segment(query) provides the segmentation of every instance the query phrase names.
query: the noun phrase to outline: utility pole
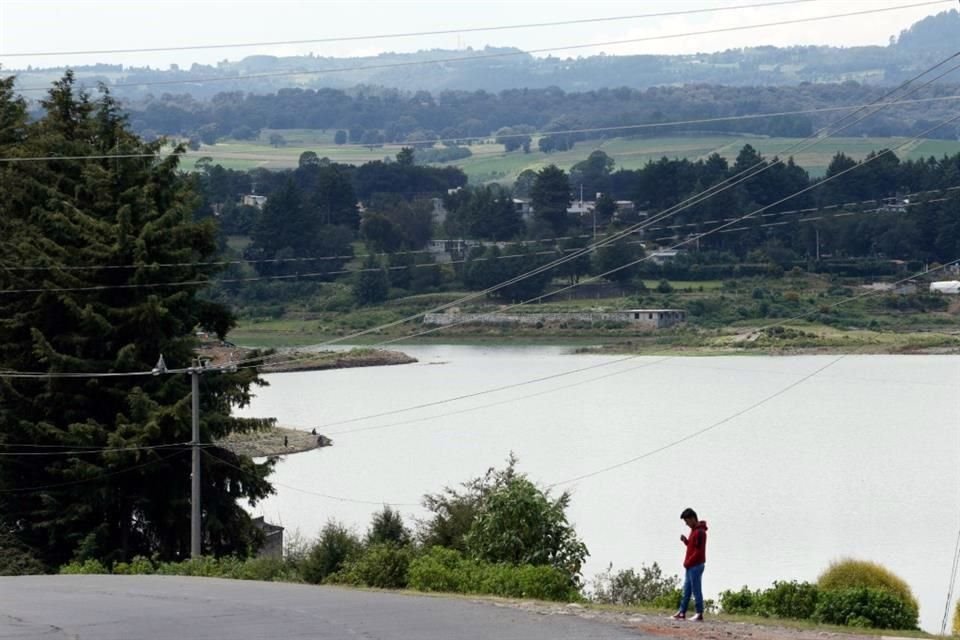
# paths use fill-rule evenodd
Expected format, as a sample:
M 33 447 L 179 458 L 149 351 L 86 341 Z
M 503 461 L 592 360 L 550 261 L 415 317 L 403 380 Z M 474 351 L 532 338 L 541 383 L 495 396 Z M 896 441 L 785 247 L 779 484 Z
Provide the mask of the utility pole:
M 199 414 L 199 377 L 203 368 L 199 360 L 186 371 L 191 375 L 192 389 L 191 397 L 192 403 L 192 438 L 191 442 L 192 450 L 191 497 L 191 557 L 196 558 L 202 556 L 201 539 L 201 484 Z

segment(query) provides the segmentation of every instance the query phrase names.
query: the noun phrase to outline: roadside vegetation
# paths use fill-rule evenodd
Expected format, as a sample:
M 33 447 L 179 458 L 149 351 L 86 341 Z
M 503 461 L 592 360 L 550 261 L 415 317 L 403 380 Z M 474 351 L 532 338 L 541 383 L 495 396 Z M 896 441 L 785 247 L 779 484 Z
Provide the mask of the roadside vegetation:
M 469 594 L 656 610 L 675 610 L 680 599 L 680 578 L 664 574 L 658 564 L 614 571 L 612 565 L 586 585 L 582 579 L 582 565 L 589 552 L 566 517 L 570 494 L 551 495 L 516 469 L 517 460 L 511 456 L 504 468 L 423 498 L 432 515 L 411 529 L 399 512 L 388 506 L 373 514 L 369 528 L 363 536 L 334 521 L 327 522 L 313 543 L 296 536 L 288 542 L 283 558 L 200 557 L 179 562 L 163 562 L 140 557 L 108 566 L 96 559 L 78 560 L 61 567 L 61 574 L 174 575 L 296 582 L 427 592 Z M 707 612 L 793 620 L 861 628 L 917 630 L 919 607 L 908 585 L 881 565 L 847 559 L 829 566 L 816 583 L 778 582 L 764 590 L 723 591 L 718 602 L 706 601 Z

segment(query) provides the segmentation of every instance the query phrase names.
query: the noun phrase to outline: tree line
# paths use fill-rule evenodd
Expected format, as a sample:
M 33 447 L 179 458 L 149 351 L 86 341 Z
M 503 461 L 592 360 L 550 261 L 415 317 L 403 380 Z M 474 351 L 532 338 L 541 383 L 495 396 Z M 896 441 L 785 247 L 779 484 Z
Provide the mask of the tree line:
M 636 89 L 621 87 L 568 93 L 556 87 L 538 89 L 509 89 L 498 92 L 442 90 L 434 93 L 365 86 L 349 89 L 282 89 L 271 95 L 239 92 L 220 93 L 208 101 L 198 101 L 189 95 L 173 93 L 127 103 L 133 128 L 148 138 L 162 135 L 193 139 L 195 145 L 212 144 L 222 138 L 253 139 L 263 130 L 307 129 L 329 130 L 338 144 L 380 144 L 444 140 L 461 146 L 477 138 L 493 138 L 509 152 L 529 148 L 528 132 L 555 132 L 594 128 L 612 128 L 600 134 L 562 134 L 544 137 L 542 151 L 564 150 L 587 138 L 641 135 L 682 135 L 710 133 L 744 133 L 782 137 L 805 137 L 836 119 L 836 112 L 830 112 L 716 122 L 639 131 L 624 125 L 703 119 L 784 112 L 870 103 L 884 95 L 887 88 L 850 81 L 836 84 L 810 84 L 770 88 L 694 84 Z M 904 136 L 920 134 L 951 114 L 951 101 L 893 106 L 844 130 L 844 136 Z M 956 85 L 934 84 L 911 98 L 934 98 L 957 94 Z M 958 128 L 953 124 L 929 133 L 932 138 L 956 139 Z

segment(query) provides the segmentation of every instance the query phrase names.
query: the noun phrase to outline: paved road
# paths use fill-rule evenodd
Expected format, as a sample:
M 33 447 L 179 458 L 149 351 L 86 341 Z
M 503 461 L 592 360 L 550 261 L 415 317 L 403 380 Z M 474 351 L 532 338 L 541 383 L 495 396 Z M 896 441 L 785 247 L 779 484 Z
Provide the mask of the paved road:
M 569 616 L 548 616 L 466 600 L 304 585 L 165 576 L 29 576 L 0 579 L 0 639 L 5 640 L 201 640 L 280 640 L 308 638 L 315 640 L 478 640 L 482 639 L 525 640 L 636 640 L 642 636 L 626 629 Z

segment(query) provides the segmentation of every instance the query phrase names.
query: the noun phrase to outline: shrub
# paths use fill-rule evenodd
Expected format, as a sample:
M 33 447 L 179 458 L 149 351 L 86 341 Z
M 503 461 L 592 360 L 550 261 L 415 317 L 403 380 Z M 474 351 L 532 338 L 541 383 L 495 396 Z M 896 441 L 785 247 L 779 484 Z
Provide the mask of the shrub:
M 386 543 L 369 545 L 362 554 L 346 562 L 342 570 L 329 577 L 331 582 L 389 589 L 400 589 L 406 587 L 409 580 L 408 573 L 413 554 L 411 549 Z
M 774 582 L 774 587 L 761 593 L 760 602 L 761 615 L 769 615 L 786 618 L 805 619 L 812 617 L 815 611 L 819 596 L 818 586 L 806 582 L 800 583 L 792 580 L 791 582 Z
M 761 591 L 751 591 L 746 585 L 738 591 L 726 590 L 720 593 L 720 605 L 723 612 L 733 614 L 758 614 L 758 603 L 761 598 Z
M 109 574 L 110 572 L 101 562 L 95 559 L 89 559 L 82 562 L 75 561 L 61 567 L 59 572 L 62 574 L 84 575 L 95 574 Z
M 120 562 L 113 566 L 113 574 L 118 575 L 150 575 L 155 572 L 155 568 L 153 564 L 149 559 L 142 556 L 136 556 L 129 563 L 125 562 Z
M 345 562 L 358 553 L 361 548 L 361 544 L 354 534 L 338 523 L 331 521 L 326 524 L 321 532 L 320 538 L 310 551 L 301 565 L 302 576 L 305 581 L 316 584 L 321 583 L 331 575 L 341 570 Z
M 886 591 L 899 598 L 916 609 L 920 608 L 908 584 L 902 579 L 881 565 L 871 562 L 848 559 L 832 563 L 819 577 L 817 585 L 822 591 L 861 587 L 867 587 Z
M 813 618 L 818 622 L 861 627 L 870 627 L 886 629 L 916 629 L 918 625 L 918 609 L 914 604 L 903 599 L 886 590 L 868 587 L 856 587 L 821 591 Z
M 608 567 L 607 571 L 596 576 L 593 583 L 593 599 L 598 602 L 608 604 L 632 605 L 642 603 L 650 603 L 660 596 L 666 594 L 672 594 L 679 584 L 678 576 L 663 576 L 662 570 L 655 561 L 650 567 L 641 566 L 639 573 L 633 569 L 620 570 L 617 574 L 612 573 L 612 564 Z
M 412 561 L 409 568 L 409 587 L 423 591 L 438 591 L 497 595 L 505 597 L 528 598 L 559 601 L 580 600 L 579 592 L 565 573 L 558 569 L 548 566 L 493 564 L 465 558 L 457 551 L 435 547 Z
M 952 627 L 952 631 L 954 636 L 960 636 L 960 600 L 958 600 L 955 607 Z
M 470 591 L 463 557 L 458 551 L 441 547 L 432 547 L 428 552 L 414 559 L 411 563 L 409 569 L 409 587 L 416 590 L 431 592 L 452 592 L 465 593 Z

